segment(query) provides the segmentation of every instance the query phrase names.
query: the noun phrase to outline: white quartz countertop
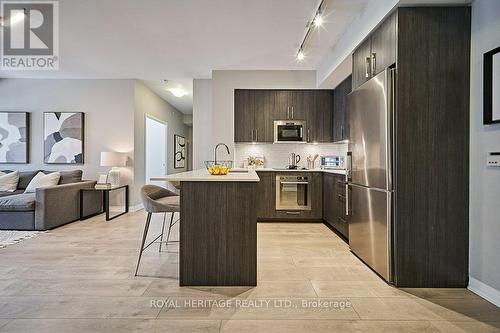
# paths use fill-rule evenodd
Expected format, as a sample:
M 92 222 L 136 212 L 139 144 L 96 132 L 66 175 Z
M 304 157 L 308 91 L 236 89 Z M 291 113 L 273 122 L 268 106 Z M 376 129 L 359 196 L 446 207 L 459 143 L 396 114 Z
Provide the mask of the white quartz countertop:
M 160 177 L 153 177 L 149 180 L 154 181 L 161 181 L 184 182 L 251 182 L 259 182 L 260 180 L 257 174 L 254 170 L 248 170 L 248 172 L 230 172 L 226 175 L 210 175 L 206 169 L 199 169 L 191 171 L 168 175 Z M 245 169 L 237 169 L 234 171 L 241 171 Z
M 255 171 L 260 172 L 272 171 L 273 172 L 313 172 L 330 173 L 334 174 L 345 175 L 347 170 L 343 169 L 322 169 L 318 168 L 312 169 L 289 169 L 273 168 L 269 168 L 265 167 L 267 168 L 256 168 Z M 241 168 L 235 168 L 232 170 L 245 170 L 247 169 Z

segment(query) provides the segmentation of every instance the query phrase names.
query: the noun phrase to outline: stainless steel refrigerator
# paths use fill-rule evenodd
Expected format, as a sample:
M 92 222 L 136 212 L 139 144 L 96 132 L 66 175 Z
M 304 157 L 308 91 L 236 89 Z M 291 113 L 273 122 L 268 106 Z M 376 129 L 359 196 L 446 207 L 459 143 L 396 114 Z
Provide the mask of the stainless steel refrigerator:
M 349 243 L 351 250 L 361 259 L 387 281 L 392 282 L 391 245 L 392 217 L 394 190 L 392 183 L 393 139 L 393 119 L 394 73 L 391 69 L 387 69 L 363 84 L 348 95 L 348 123 L 349 127 L 347 191 L 350 197 L 347 201 L 346 211 L 349 222 Z

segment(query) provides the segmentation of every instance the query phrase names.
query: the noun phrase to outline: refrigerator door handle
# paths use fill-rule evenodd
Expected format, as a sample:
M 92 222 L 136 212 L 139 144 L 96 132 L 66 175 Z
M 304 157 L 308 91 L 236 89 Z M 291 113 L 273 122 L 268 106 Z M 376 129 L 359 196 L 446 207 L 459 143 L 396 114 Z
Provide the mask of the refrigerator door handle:
M 386 168 L 387 190 L 393 190 L 392 179 L 393 169 L 393 148 L 395 143 L 394 122 L 395 95 L 395 80 L 396 70 L 393 68 L 388 71 L 387 86 L 388 84 L 387 90 L 389 94 L 387 104 L 387 136 L 386 155 L 387 157 Z
M 346 181 L 345 190 L 346 188 L 345 203 L 345 215 L 348 216 L 349 216 L 349 185 Z
M 370 65 L 371 59 L 370 57 L 366 57 L 365 62 L 365 76 L 366 78 L 370 78 L 370 71 L 371 63 Z

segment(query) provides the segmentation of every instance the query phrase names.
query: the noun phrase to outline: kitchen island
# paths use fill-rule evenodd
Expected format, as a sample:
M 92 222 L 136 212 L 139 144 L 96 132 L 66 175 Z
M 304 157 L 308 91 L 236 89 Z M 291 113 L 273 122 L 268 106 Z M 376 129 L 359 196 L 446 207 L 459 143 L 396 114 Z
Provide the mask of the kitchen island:
M 180 286 L 257 286 L 257 221 L 255 197 L 256 184 L 260 181 L 256 171 L 230 173 L 224 176 L 217 176 L 211 175 L 203 169 L 150 179 L 154 181 L 161 181 L 180 182 L 181 186 L 180 195 L 180 244 L 179 248 L 180 268 L 179 274 Z

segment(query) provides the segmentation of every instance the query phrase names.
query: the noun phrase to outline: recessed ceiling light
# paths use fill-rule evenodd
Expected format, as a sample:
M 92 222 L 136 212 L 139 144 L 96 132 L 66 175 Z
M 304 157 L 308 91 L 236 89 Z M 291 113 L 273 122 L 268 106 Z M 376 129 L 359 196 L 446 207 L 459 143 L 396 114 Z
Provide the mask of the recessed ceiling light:
M 171 89 L 167 89 L 176 97 L 180 97 L 179 98 L 184 96 L 188 94 L 186 91 L 180 88 L 169 88 Z

